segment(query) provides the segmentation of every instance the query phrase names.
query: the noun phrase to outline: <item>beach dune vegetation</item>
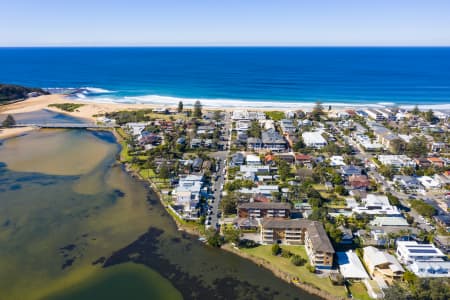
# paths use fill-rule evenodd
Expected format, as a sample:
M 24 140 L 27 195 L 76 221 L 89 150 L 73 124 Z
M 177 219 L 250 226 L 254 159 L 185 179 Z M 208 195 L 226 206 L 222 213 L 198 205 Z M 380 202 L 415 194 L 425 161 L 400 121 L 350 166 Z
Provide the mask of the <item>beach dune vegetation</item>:
M 76 111 L 79 108 L 83 106 L 84 106 L 84 104 L 70 103 L 60 103 L 56 104 L 51 104 L 47 106 L 52 107 L 54 107 L 63 110 L 63 111 L 72 112 Z

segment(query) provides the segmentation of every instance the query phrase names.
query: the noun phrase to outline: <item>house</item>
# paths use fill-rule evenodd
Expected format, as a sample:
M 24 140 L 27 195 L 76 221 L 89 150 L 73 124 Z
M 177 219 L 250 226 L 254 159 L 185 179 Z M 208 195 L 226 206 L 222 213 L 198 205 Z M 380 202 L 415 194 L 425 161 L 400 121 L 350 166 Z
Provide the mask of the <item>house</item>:
M 243 153 L 239 152 L 234 154 L 233 154 L 231 158 L 230 165 L 231 166 L 240 166 L 244 164 L 245 158 Z
M 239 204 L 237 209 L 238 211 L 237 213 L 240 218 L 247 218 L 249 217 L 254 218 L 275 217 L 282 218 L 286 218 L 290 216 L 291 204 L 284 202 L 249 202 L 240 204 Z
M 241 188 L 238 193 L 256 196 L 257 195 L 261 195 L 271 199 L 273 198 L 273 194 L 279 192 L 279 188 L 278 185 L 260 185 L 260 186 L 249 189 L 245 188 Z
M 260 138 L 250 137 L 247 140 L 247 147 L 249 150 L 260 151 L 263 147 L 262 141 Z
M 393 182 L 401 188 L 407 191 L 411 191 L 413 192 L 418 191 L 422 189 L 422 184 L 421 186 L 419 179 L 418 181 L 416 177 L 411 176 L 395 175 L 393 178 Z
M 396 258 L 392 255 L 384 251 L 382 251 L 372 246 L 368 246 L 363 248 L 363 258 L 365 265 L 366 265 L 370 275 L 374 277 L 378 276 L 381 277 L 388 282 L 391 283 L 396 279 L 401 279 L 404 272 L 403 268 Z
M 337 257 L 338 261 L 339 269 L 341 273 L 345 279 L 362 280 L 370 278 L 360 260 L 357 254 L 351 250 L 344 252 L 337 252 Z
M 437 157 L 428 157 L 427 159 L 431 164 L 431 165 L 441 168 L 445 166 L 444 162 L 441 158 Z
M 412 167 L 416 167 L 416 163 L 406 155 L 378 155 L 378 159 L 381 163 L 385 165 L 389 165 L 395 168 Z
M 303 140 L 306 146 L 311 148 L 320 149 L 327 145 L 326 141 L 320 132 L 303 132 L 302 135 Z
M 286 219 L 266 218 L 262 220 L 260 229 L 261 241 L 264 244 L 272 244 L 277 242 L 282 244 L 295 245 L 299 245 L 304 244 L 310 263 L 318 269 L 331 269 L 333 264 L 334 250 L 328 237 L 321 223 L 316 221 L 312 221 L 305 219 Z
M 344 160 L 343 156 L 339 156 L 335 155 L 330 157 L 330 166 L 336 167 L 337 166 L 344 166 L 347 164 L 344 161 Z
M 409 226 L 409 225 L 406 219 L 401 216 L 395 217 L 396 216 L 382 217 L 379 216 L 369 223 L 373 226 L 379 227 L 392 226 L 400 227 L 401 226 Z
M 203 159 L 199 157 L 195 158 L 192 164 L 192 170 L 195 172 L 200 172 L 202 168 L 203 163 Z
M 423 277 L 428 278 L 433 277 L 450 278 L 450 261 L 415 261 L 409 265 L 409 269 L 416 275 L 419 277 Z
M 280 126 L 283 133 L 284 134 L 291 134 L 295 133 L 296 129 L 296 128 L 294 125 L 293 120 L 287 119 L 282 119 L 280 122 Z
M 368 194 L 367 197 L 362 199 L 362 205 L 352 208 L 353 213 L 359 214 L 365 213 L 369 215 L 375 215 L 384 216 L 382 215 L 391 216 L 399 216 L 400 212 L 397 207 L 390 205 L 389 201 L 387 197 L 383 195 Z
M 353 234 L 351 229 L 340 226 L 339 229 L 342 233 L 341 241 L 340 244 L 345 245 L 351 245 L 353 242 Z
M 289 164 L 293 164 L 295 161 L 295 156 L 292 154 L 288 153 L 284 153 L 282 154 L 277 154 L 276 157 L 277 158 L 286 162 Z
M 438 235 L 436 235 L 433 240 L 434 244 L 442 251 L 447 254 L 450 253 L 450 236 Z
M 438 189 L 441 188 L 441 183 L 432 177 L 428 176 L 420 176 L 422 177 L 418 177 L 418 181 L 424 186 L 426 190 Z
M 195 138 L 191 140 L 190 145 L 191 148 L 197 148 L 201 147 L 202 143 L 202 140 L 200 139 Z
M 439 226 L 446 228 L 450 228 L 450 215 L 448 214 L 444 214 L 442 215 L 437 215 L 433 217 L 433 218 Z
M 201 194 L 201 190 L 203 183 L 203 175 L 189 175 L 180 178 L 178 185 L 174 190 L 172 195 L 174 196 L 174 201 L 176 206 L 181 206 L 184 212 L 189 214 L 193 212 L 200 199 Z
M 446 150 L 447 146 L 447 144 L 442 142 L 433 142 L 431 145 L 431 152 L 440 152 Z
M 351 175 L 348 179 L 349 184 L 352 189 L 359 190 L 365 190 L 370 186 L 370 182 L 367 176 L 365 175 Z
M 283 151 L 287 148 L 287 144 L 285 140 L 277 131 L 273 130 L 262 131 L 262 140 L 263 148 L 267 150 L 274 151 L 278 152 Z
M 437 248 L 432 244 L 419 244 L 415 241 L 397 241 L 397 247 L 396 254 L 400 261 L 405 264 L 411 264 L 415 261 L 443 261 L 446 257 L 446 255 L 442 253 L 442 251 Z
M 295 155 L 295 163 L 298 164 L 302 164 L 306 166 L 310 166 L 312 161 L 312 156 L 304 154 L 300 154 L 298 153 L 296 154 Z
M 259 156 L 253 155 L 252 154 L 248 154 L 246 157 L 246 164 L 249 165 L 258 166 L 256 165 L 261 165 L 261 160 Z
M 426 158 L 415 158 L 414 160 L 417 166 L 424 167 L 422 168 L 427 168 L 431 166 L 431 162 Z
M 341 174 L 346 177 L 348 177 L 354 175 L 361 175 L 362 173 L 362 168 L 357 166 L 351 165 L 347 165 L 349 166 L 341 166 Z

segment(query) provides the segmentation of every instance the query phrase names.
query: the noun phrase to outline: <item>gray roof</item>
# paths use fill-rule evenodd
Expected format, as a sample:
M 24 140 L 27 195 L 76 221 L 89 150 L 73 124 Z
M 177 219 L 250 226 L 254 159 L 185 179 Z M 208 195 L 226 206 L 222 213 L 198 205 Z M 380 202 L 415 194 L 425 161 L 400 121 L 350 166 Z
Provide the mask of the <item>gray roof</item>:
M 308 233 L 309 238 L 310 238 L 314 251 L 321 251 L 327 253 L 335 253 L 334 249 L 324 229 L 322 223 L 316 221 L 312 221 L 307 219 L 286 219 L 268 218 L 264 218 L 261 223 L 263 228 L 280 229 L 305 229 Z
M 262 228 L 279 229 L 295 229 L 297 228 L 306 229 L 308 225 L 311 221 L 306 219 L 289 219 L 269 218 L 264 218 L 260 224 L 264 227 Z
M 239 205 L 238 204 L 238 208 L 249 209 L 291 209 L 291 205 L 290 203 L 282 202 L 250 202 L 246 203 L 243 203 Z
M 328 237 L 322 224 L 322 223 L 315 221 L 311 221 L 308 227 L 307 228 L 308 235 L 310 239 L 314 249 L 314 251 L 320 251 L 328 253 L 334 253 L 334 249 Z

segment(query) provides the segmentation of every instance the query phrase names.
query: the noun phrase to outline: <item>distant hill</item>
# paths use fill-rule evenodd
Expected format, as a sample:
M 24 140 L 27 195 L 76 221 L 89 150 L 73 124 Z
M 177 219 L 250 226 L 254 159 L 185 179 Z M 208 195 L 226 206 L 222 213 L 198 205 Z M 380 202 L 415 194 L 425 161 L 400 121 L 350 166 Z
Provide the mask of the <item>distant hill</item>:
M 6 104 L 8 103 L 26 99 L 32 97 L 44 95 L 48 95 L 49 93 L 39 88 L 32 88 L 15 85 L 5 84 L 0 84 L 0 104 Z

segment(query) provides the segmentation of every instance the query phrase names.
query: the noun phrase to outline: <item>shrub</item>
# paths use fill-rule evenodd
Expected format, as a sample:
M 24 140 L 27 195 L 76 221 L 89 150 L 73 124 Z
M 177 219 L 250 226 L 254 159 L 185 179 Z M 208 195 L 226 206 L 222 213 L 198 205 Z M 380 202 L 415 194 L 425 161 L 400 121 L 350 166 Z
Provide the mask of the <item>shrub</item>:
M 276 256 L 277 255 L 281 252 L 281 248 L 280 247 L 277 243 L 273 245 L 271 249 L 272 253 L 272 255 Z
M 300 256 L 298 255 L 293 255 L 291 259 L 291 263 L 296 266 L 303 266 L 306 262 L 306 260 Z
M 281 256 L 285 258 L 289 258 L 293 255 L 292 254 L 290 251 L 283 249 L 281 249 Z
M 306 265 L 306 267 L 311 273 L 315 273 L 316 271 L 316 267 L 312 265 L 309 263 Z

